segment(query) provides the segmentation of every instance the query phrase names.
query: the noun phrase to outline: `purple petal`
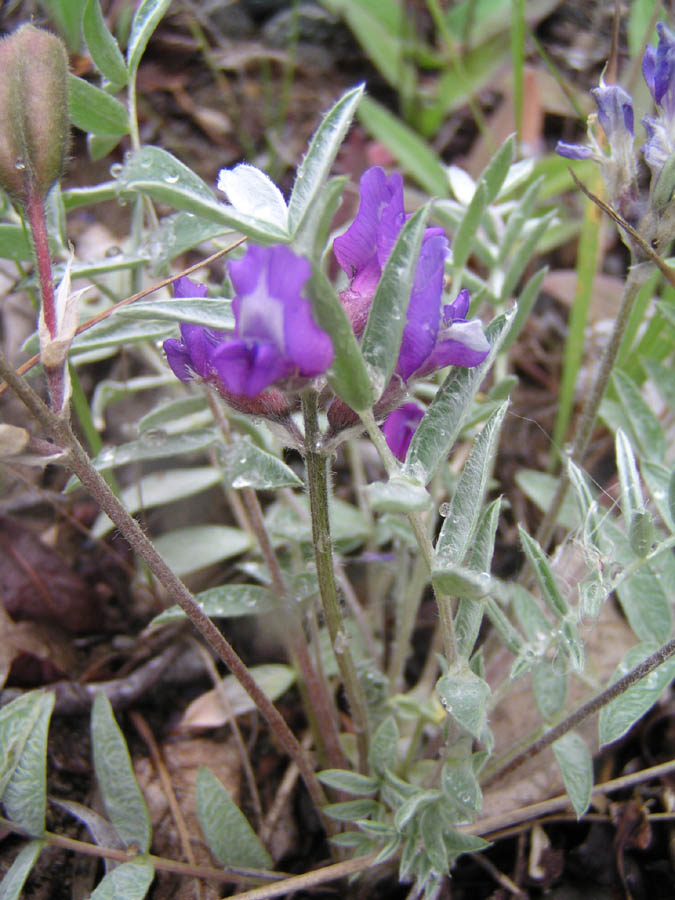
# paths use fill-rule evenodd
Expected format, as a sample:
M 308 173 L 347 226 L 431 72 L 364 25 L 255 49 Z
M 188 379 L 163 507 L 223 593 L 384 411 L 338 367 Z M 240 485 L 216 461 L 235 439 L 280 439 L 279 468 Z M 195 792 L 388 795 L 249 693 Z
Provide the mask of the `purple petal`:
M 429 373 L 437 369 L 452 365 L 464 367 L 474 367 L 480 364 L 489 353 L 490 347 L 479 319 L 473 319 L 466 322 L 455 322 L 450 327 L 443 330 L 431 355 L 425 362 L 417 374 L 419 376 Z
M 378 256 L 390 241 L 395 239 L 404 221 L 402 177 L 396 173 L 388 177 L 380 167 L 371 167 L 360 178 L 360 204 L 355 220 L 345 233 L 335 239 L 333 249 L 339 264 L 351 279 L 351 288 L 363 294 L 373 295 L 380 277 L 382 264 Z
M 206 297 L 207 293 L 207 286 L 193 281 L 188 276 L 182 276 L 173 282 L 173 293 L 175 298 L 197 298 Z
M 333 362 L 334 351 L 331 339 L 326 333 L 317 326 L 313 319 L 309 302 L 303 298 L 299 298 L 300 302 L 286 308 L 285 325 L 285 335 L 286 355 L 293 363 L 301 376 L 308 377 L 313 377 L 326 371 Z
M 182 341 L 172 338 L 164 341 L 163 346 L 168 362 L 175 376 L 185 383 L 194 377 L 194 375 L 189 354 Z
M 464 288 L 458 294 L 452 304 L 445 305 L 443 308 L 443 321 L 446 326 L 459 319 L 465 319 L 467 313 L 470 305 L 470 293 L 468 289 Z
M 209 357 L 216 340 L 210 338 L 209 332 L 201 326 L 183 322 L 180 327 L 183 344 L 190 359 L 191 366 L 195 373 L 203 378 L 207 377 Z
M 410 443 L 415 432 L 424 415 L 424 410 L 414 402 L 408 402 L 392 412 L 381 426 L 388 445 L 395 457 L 401 461 L 405 459 Z
M 444 234 L 435 233 L 424 239 L 419 258 L 398 360 L 397 370 L 405 382 L 432 352 L 438 331 L 440 315 L 440 303 L 443 285 L 445 257 L 447 253 L 447 240 Z
M 570 159 L 580 160 L 587 159 L 593 156 L 594 154 L 591 148 L 583 145 L 566 143 L 568 142 L 558 141 L 555 150 L 557 154 Z
M 656 51 L 654 78 L 654 98 L 657 104 L 661 106 L 670 119 L 675 115 L 675 36 L 662 21 L 657 26 L 659 41 Z
M 598 110 L 598 118 L 605 133 L 610 142 L 619 139 L 625 139 L 628 134 L 631 138 L 634 134 L 632 98 L 621 86 L 616 84 L 608 85 L 601 83 L 598 87 L 590 90 L 596 102 Z
M 642 70 L 643 76 L 653 99 L 655 99 L 655 81 L 656 59 L 656 51 L 653 46 L 648 45 L 645 50 L 642 62 Z
M 228 392 L 232 394 L 254 397 L 276 381 L 289 375 L 293 367 L 271 343 L 252 343 L 235 339 L 222 344 L 213 352 L 211 363 L 213 369 Z

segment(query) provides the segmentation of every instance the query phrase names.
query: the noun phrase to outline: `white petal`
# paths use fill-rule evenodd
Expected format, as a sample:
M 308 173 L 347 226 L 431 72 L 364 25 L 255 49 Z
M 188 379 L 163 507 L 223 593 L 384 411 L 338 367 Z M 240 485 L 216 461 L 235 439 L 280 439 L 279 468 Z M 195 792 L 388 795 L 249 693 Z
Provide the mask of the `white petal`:
M 453 323 L 447 328 L 443 329 L 442 338 L 455 340 L 476 351 L 482 352 L 490 350 L 490 345 L 484 333 L 482 323 L 480 319 L 476 318 L 465 322 L 457 322 Z
M 286 203 L 279 189 L 264 172 L 246 163 L 237 165 L 233 170 L 221 169 L 218 178 L 217 187 L 226 194 L 230 203 L 238 212 L 287 230 L 288 211 Z

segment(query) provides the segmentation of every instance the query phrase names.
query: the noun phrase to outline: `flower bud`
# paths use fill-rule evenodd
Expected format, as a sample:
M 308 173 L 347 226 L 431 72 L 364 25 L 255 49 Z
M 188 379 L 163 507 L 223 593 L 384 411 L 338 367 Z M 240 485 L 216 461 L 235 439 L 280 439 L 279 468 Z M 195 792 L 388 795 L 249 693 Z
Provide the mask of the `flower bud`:
M 68 62 L 65 47 L 58 37 L 31 25 L 25 25 L 0 41 L 0 163 L 0 184 L 14 201 L 24 205 L 35 194 L 43 198 L 62 172 L 69 139 L 68 98 Z

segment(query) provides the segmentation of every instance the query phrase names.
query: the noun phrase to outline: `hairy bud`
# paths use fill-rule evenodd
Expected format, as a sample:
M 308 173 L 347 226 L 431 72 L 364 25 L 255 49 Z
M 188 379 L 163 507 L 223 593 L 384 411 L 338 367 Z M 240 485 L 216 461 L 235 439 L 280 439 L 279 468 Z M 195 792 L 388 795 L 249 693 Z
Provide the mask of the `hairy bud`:
M 43 198 L 61 174 L 69 140 L 68 101 L 68 62 L 65 47 L 58 37 L 31 25 L 25 25 L 0 41 L 0 178 L 0 184 L 13 200 L 23 205 L 36 195 Z

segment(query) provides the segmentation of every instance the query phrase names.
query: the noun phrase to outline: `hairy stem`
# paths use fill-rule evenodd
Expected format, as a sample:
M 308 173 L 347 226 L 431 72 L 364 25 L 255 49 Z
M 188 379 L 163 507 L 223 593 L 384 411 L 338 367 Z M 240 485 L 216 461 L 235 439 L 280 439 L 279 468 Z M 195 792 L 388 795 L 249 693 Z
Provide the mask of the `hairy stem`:
M 302 400 L 305 428 L 305 458 L 309 496 L 315 560 L 320 593 L 326 623 L 349 705 L 356 734 L 360 771 L 367 772 L 369 735 L 365 701 L 349 646 L 348 636 L 340 605 L 335 578 L 328 505 L 328 483 L 327 460 L 321 449 L 321 441 L 317 413 L 317 393 L 308 389 L 303 395 Z
M 192 594 L 170 568 L 140 527 L 96 470 L 68 424 L 52 413 L 23 378 L 17 376 L 4 355 L 0 352 L 0 374 L 39 422 L 47 430 L 58 445 L 68 451 L 67 463 L 102 509 L 115 524 L 135 552 L 146 564 L 165 589 L 171 601 L 179 604 L 216 654 L 228 667 L 253 701 L 285 750 L 296 763 L 317 810 L 327 803 L 325 794 L 304 751 L 279 712 L 255 681 L 239 656 L 199 605 Z M 334 830 L 327 819 L 324 825 Z

